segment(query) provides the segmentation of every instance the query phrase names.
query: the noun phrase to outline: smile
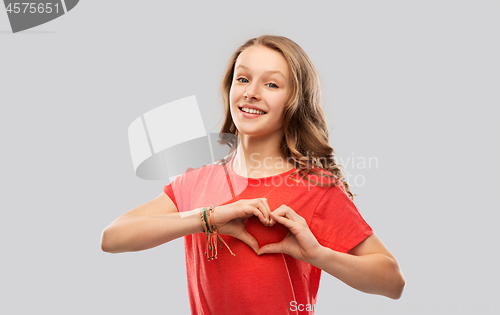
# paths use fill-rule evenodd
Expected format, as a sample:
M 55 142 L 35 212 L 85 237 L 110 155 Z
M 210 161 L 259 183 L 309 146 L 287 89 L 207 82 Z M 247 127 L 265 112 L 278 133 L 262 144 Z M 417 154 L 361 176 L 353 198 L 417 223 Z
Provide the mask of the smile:
M 247 107 L 240 107 L 239 109 L 244 112 L 248 113 L 253 114 L 263 115 L 267 113 L 265 112 L 260 110 L 245 108 Z

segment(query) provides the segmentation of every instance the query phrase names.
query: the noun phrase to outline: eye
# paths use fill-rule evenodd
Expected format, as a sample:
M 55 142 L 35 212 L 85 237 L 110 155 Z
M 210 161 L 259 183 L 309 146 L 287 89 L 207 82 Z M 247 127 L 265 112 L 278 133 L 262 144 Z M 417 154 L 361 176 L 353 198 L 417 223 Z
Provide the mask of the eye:
M 276 84 L 272 83 L 268 83 L 267 86 L 271 88 L 278 88 L 278 86 Z
M 249 81 L 245 78 L 241 77 L 236 80 L 242 83 L 248 83 Z

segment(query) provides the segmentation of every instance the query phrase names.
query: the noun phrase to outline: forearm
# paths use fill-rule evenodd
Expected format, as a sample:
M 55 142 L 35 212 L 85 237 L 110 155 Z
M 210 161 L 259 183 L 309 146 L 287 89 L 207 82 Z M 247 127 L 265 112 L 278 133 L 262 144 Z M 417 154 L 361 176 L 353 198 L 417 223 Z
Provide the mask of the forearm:
M 202 224 L 199 215 L 199 208 L 188 212 L 178 213 L 172 213 L 157 215 L 126 215 L 119 218 L 105 228 L 102 233 L 101 246 L 103 251 L 113 253 L 136 251 L 144 250 L 155 247 L 180 237 L 201 232 Z
M 405 283 L 405 281 L 398 264 L 394 259 L 382 254 L 372 254 L 357 256 L 345 253 L 337 252 L 326 247 L 322 247 L 318 256 L 309 263 L 321 269 L 342 281 L 348 285 L 358 290 L 368 293 L 383 295 L 393 299 L 397 299 L 401 296 Z

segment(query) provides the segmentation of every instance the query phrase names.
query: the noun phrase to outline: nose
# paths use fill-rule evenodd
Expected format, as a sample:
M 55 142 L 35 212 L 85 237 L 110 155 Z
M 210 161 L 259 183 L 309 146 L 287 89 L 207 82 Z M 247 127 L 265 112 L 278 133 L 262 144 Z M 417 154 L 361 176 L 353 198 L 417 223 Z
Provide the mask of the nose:
M 247 89 L 244 95 L 245 98 L 248 99 L 254 99 L 258 100 L 260 97 L 260 93 L 256 84 L 252 82 L 247 87 Z

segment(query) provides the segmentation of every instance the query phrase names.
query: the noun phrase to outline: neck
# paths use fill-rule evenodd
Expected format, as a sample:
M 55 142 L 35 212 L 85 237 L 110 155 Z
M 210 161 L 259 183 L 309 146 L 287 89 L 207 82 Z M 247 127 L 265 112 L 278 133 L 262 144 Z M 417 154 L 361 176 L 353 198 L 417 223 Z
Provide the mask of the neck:
M 254 178 L 268 177 L 283 173 L 294 168 L 293 160 L 287 160 L 282 154 L 280 147 L 281 141 L 283 134 L 272 137 L 263 138 L 251 137 L 244 135 L 239 136 L 240 142 L 237 148 L 237 153 L 234 159 L 233 168 L 234 172 L 243 177 Z

